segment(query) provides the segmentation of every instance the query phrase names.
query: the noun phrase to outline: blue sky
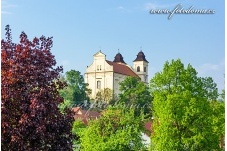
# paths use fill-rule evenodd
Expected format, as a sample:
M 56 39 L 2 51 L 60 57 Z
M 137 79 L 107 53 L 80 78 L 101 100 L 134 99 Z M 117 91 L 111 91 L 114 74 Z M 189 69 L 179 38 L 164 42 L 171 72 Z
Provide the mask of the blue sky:
M 101 49 L 106 55 L 108 60 L 112 61 L 119 49 L 124 58 L 125 62 L 131 65 L 141 47 L 149 63 L 149 79 L 153 77 L 156 72 L 161 71 L 164 63 L 168 60 L 180 58 L 186 66 L 189 62 L 198 71 L 199 75 L 204 77 L 211 76 L 218 85 L 219 90 L 224 88 L 224 67 L 225 63 L 224 30 L 224 0 L 173 0 L 169 1 L 163 0 L 111 0 L 107 1 L 101 0 L 92 1 L 84 0 L 69 0 L 65 1 L 61 0 L 56 1 L 52 0 L 22 0 L 18 1 L 14 0 L 1 0 L 1 35 L 4 39 L 4 29 L 5 25 L 9 24 L 12 30 L 14 42 L 18 42 L 21 31 L 25 31 L 30 39 L 43 35 L 47 37 L 53 36 L 54 45 L 52 51 L 56 58 L 58 65 L 63 65 L 65 71 L 72 69 L 79 70 L 83 75 L 86 67 L 92 63 L 93 55 Z M 186 9 L 192 6 L 196 9 L 211 9 L 215 10 L 215 14 L 198 15 L 192 14 L 188 15 L 184 14 L 177 14 L 173 15 L 172 19 L 168 21 L 168 15 L 164 14 L 149 14 L 150 9 L 174 9 L 179 3 Z

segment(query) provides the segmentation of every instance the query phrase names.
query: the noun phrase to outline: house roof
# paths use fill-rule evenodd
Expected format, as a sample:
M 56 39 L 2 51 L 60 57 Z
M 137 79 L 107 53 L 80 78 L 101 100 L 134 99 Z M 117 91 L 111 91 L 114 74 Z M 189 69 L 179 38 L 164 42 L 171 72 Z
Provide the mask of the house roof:
M 146 130 L 148 130 L 150 133 L 152 131 L 151 126 L 152 126 L 152 122 L 150 121 L 148 122 L 146 122 L 144 126 Z
M 79 119 L 83 121 L 83 123 L 87 125 L 88 124 L 88 120 L 92 119 L 96 119 L 100 117 L 101 114 L 98 112 L 94 111 L 84 110 L 79 107 L 74 107 L 75 108 L 72 108 L 73 113 L 74 111 L 74 119 Z
M 145 134 L 148 136 L 150 136 L 150 135 L 152 131 L 152 121 L 149 121 L 145 123 L 144 126 L 145 130 Z
M 75 114 L 76 113 L 82 108 L 78 107 L 73 107 L 72 110 Z
M 109 65 L 113 66 L 113 70 L 116 74 L 117 73 L 121 74 L 135 77 L 139 77 L 136 73 L 132 71 L 133 70 L 129 68 L 131 67 L 129 67 L 125 64 L 124 64 L 113 62 L 106 60 L 106 61 Z

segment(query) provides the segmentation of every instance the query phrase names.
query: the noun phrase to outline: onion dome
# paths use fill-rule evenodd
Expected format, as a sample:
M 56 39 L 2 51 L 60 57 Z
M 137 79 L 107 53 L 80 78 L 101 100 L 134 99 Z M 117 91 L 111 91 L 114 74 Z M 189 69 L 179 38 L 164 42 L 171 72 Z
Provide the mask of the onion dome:
M 119 53 L 117 53 L 115 57 L 113 58 L 115 58 L 113 62 L 119 63 L 123 63 L 126 64 L 123 59 L 122 55 Z
M 140 51 L 137 56 L 137 58 L 132 62 L 139 61 L 144 61 L 148 63 L 149 63 L 146 59 L 144 53 L 141 51 Z

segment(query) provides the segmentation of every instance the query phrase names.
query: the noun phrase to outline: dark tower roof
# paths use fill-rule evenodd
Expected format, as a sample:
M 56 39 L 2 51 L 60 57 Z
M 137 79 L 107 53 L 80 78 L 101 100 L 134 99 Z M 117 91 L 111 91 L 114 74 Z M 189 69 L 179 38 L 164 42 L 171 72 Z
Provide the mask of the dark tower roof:
M 123 59 L 122 55 L 120 53 L 116 54 L 117 55 L 113 58 L 115 58 L 113 62 L 120 63 L 125 63 L 126 64 Z
M 140 51 L 137 56 L 137 58 L 132 62 L 139 61 L 144 61 L 149 63 L 146 59 L 144 53 L 141 51 Z

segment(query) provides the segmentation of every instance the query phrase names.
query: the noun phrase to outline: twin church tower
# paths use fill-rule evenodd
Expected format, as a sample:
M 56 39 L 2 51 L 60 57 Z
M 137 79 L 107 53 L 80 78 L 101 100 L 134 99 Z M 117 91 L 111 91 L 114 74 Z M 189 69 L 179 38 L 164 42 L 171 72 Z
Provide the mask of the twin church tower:
M 87 67 L 84 78 L 85 79 L 85 83 L 89 84 L 88 88 L 92 90 L 91 96 L 90 97 L 94 99 L 99 91 L 103 90 L 106 88 L 108 88 L 113 91 L 113 94 L 117 95 L 120 93 L 119 88 L 119 83 L 123 81 L 127 76 L 139 77 L 143 82 L 147 84 L 148 82 L 148 62 L 143 52 L 141 51 L 138 53 L 136 58 L 133 62 L 133 66 L 132 67 L 125 63 L 123 56 L 119 53 L 116 54 L 113 61 L 106 60 L 106 56 L 100 49 L 100 51 L 94 54 L 93 57 L 94 58 L 93 63 L 89 66 Z

